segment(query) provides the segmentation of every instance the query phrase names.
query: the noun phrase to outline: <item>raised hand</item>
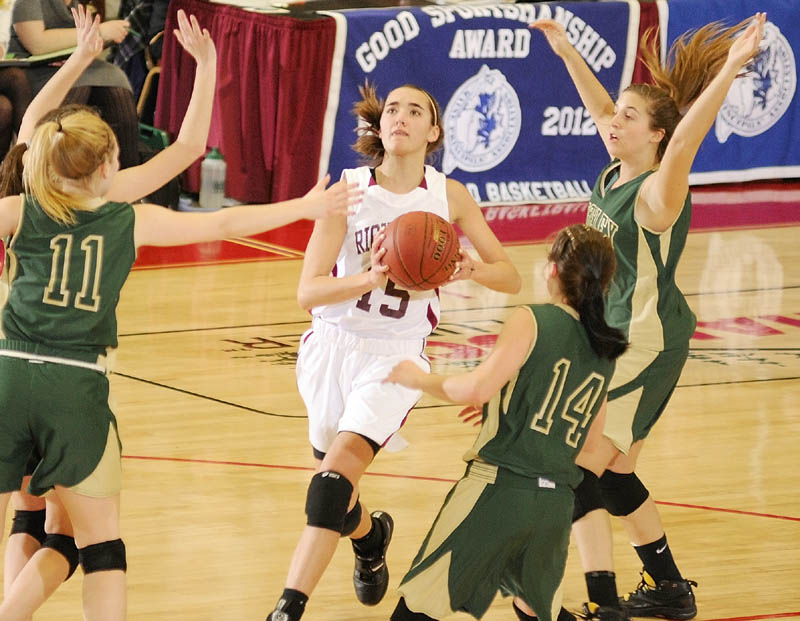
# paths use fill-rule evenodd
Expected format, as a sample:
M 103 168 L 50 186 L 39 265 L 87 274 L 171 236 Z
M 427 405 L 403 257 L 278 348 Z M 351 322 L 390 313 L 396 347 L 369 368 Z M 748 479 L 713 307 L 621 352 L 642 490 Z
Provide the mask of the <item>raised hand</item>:
M 175 36 L 180 44 L 195 60 L 199 65 L 210 64 L 216 67 L 216 48 L 208 30 L 204 28 L 201 29 L 197 20 L 193 14 L 187 18 L 186 13 L 181 9 L 177 13 L 179 29 L 172 30 Z
M 100 18 L 98 14 L 93 18 L 82 4 L 78 4 L 76 8 L 71 9 L 77 32 L 77 47 L 75 53 L 88 60 L 97 57 L 103 49 L 103 40 L 100 34 Z
M 319 180 L 303 198 L 308 208 L 305 218 L 314 220 L 330 216 L 346 216 L 350 208 L 359 202 L 363 193 L 355 183 L 349 184 L 343 179 L 327 188 L 326 184 L 330 181 L 330 175 L 326 175 L 323 179 Z
M 752 22 L 733 42 L 729 50 L 728 55 L 727 62 L 732 64 L 737 69 L 749 62 L 757 53 L 763 34 L 764 25 L 766 21 L 766 13 L 761 12 L 755 15 Z
M 572 44 L 568 40 L 564 26 L 554 20 L 546 19 L 540 19 L 529 24 L 529 28 L 538 30 L 544 34 L 549 44 L 555 53 L 559 56 L 563 56 L 565 52 L 572 48 Z

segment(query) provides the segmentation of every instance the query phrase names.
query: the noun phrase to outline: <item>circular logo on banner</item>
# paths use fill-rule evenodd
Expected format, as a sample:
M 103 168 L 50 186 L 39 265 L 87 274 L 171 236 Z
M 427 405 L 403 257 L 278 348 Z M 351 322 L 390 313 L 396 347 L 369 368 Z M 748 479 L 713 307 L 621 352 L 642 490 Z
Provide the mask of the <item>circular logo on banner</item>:
M 484 64 L 477 74 L 463 83 L 453 94 L 446 107 L 443 117 L 445 136 L 443 164 L 443 173 L 448 174 L 457 167 L 468 172 L 478 172 L 491 169 L 507 157 L 515 145 L 520 133 L 522 114 L 517 94 L 502 72 L 490 69 Z
M 735 80 L 717 116 L 715 126 L 715 134 L 719 143 L 724 143 L 733 132 L 744 137 L 756 136 L 768 130 L 785 114 L 794 96 L 797 80 L 795 59 L 791 46 L 775 24 L 767 22 L 764 28 L 762 48 L 752 62 L 746 68 L 748 72 L 744 77 Z

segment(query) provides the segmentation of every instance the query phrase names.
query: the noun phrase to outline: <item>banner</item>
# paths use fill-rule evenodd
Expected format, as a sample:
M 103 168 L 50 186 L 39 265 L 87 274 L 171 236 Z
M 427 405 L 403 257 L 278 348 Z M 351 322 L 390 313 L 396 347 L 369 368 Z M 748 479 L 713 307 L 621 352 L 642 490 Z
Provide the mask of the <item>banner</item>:
M 379 97 L 408 82 L 430 91 L 442 107 L 445 144 L 437 168 L 465 185 L 478 203 L 507 204 L 588 198 L 595 178 L 609 158 L 589 113 L 585 110 L 562 61 L 552 52 L 543 34 L 528 27 L 535 19 L 552 18 L 564 25 L 570 40 L 614 98 L 631 80 L 637 45 L 640 6 L 635 1 L 435 6 L 337 11 L 337 38 L 320 165 L 320 176 L 329 171 L 335 180 L 343 169 L 359 166 L 359 155 L 352 150 L 357 122 L 350 110 L 359 98 L 358 87 L 368 80 L 376 85 Z
M 800 23 L 797 0 L 670 0 L 662 10 L 662 15 L 667 14 L 667 45 L 671 44 L 682 33 L 716 20 L 723 20 L 732 26 L 760 11 L 766 11 L 767 18 L 760 52 L 748 69 L 747 75 L 736 79 L 696 157 L 690 177 L 691 184 L 730 182 L 800 176 L 800 96 L 797 91 L 797 58 L 795 50 L 800 50 Z

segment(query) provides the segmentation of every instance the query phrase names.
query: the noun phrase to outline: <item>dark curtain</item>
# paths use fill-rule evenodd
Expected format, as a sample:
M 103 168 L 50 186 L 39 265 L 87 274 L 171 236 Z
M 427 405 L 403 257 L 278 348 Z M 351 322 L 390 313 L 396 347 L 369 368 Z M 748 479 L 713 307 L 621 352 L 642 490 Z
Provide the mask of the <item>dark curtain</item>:
M 181 9 L 196 16 L 201 25 L 209 29 L 218 51 L 218 82 L 208 146 L 218 146 L 227 163 L 227 196 L 246 202 L 272 202 L 302 195 L 316 182 L 325 107 L 330 77 L 336 25 L 332 17 L 307 20 L 246 11 L 236 7 L 207 3 L 200 0 L 171 0 L 165 32 L 170 34 L 177 24 L 177 11 Z M 165 38 L 155 120 L 156 125 L 176 136 L 191 95 L 195 64 L 171 34 Z M 198 161 L 185 175 L 183 187 L 191 192 L 199 189 L 199 165 Z
M 640 13 L 639 42 L 649 28 L 659 28 L 659 19 L 657 6 L 656 2 L 650 1 L 639 1 Z M 634 68 L 632 79 L 632 83 L 651 83 L 651 76 L 650 72 L 641 60 L 641 57 L 637 55 L 637 59 Z M 659 42 L 658 34 L 655 41 Z

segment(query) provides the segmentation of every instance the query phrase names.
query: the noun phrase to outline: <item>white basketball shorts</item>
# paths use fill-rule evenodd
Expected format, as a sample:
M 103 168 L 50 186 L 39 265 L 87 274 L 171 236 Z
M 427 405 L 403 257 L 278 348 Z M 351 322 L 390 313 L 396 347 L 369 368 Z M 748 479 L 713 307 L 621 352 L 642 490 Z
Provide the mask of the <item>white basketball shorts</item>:
M 397 363 L 409 359 L 426 371 L 430 371 L 430 364 L 424 353 L 425 339 L 404 340 L 360 338 L 316 317 L 312 328 L 302 335 L 296 368 L 298 388 L 308 411 L 310 442 L 315 449 L 324 453 L 328 451 L 338 433 L 344 431 L 360 434 L 382 446 L 400 429 L 410 411 L 422 395 L 422 391 L 409 389 L 397 384 L 383 382 Z

